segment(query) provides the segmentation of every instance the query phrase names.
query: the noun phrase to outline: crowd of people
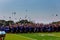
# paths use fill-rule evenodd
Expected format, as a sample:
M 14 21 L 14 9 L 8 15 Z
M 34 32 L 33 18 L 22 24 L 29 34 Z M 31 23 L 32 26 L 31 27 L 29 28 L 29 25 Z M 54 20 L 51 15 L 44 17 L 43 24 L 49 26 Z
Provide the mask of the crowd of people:
M 2 25 L 0 28 L 1 31 L 5 31 L 7 33 L 30 33 L 43 32 L 60 32 L 60 24 L 40 24 L 36 23 L 38 24 L 27 23 L 23 24 L 19 23 L 15 23 L 15 24 L 4 25 L 6 26 Z

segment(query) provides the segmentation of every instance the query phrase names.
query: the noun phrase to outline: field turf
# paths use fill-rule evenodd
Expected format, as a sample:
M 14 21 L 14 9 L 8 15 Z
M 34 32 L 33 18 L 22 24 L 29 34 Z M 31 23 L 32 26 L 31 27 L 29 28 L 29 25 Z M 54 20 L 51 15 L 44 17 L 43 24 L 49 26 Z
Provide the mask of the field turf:
M 60 32 L 55 32 L 53 33 L 26 33 L 14 34 L 6 34 L 5 40 L 60 40 Z

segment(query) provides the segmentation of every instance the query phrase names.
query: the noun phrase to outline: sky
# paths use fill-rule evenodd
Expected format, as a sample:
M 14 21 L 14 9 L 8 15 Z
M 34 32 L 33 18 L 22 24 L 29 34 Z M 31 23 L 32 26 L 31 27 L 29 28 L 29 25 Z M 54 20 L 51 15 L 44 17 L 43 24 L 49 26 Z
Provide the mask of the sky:
M 26 17 L 26 19 L 30 20 L 29 20 L 37 23 L 48 23 L 53 21 L 60 21 L 60 0 L 0 0 L 0 19 L 9 20 L 11 19 L 11 20 L 18 21 L 21 18 L 21 19 L 25 19 L 25 17 Z M 13 13 L 15 12 L 16 13 L 15 15 Z M 57 14 L 58 16 L 55 15 Z M 9 18 L 10 16 L 11 18 Z M 27 17 L 26 16 L 27 16 Z

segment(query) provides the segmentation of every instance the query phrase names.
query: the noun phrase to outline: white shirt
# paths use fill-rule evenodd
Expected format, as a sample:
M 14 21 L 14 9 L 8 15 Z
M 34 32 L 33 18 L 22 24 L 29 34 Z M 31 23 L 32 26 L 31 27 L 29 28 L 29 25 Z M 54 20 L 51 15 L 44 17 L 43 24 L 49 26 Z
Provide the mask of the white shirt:
M 3 35 L 7 33 L 4 31 L 0 31 L 0 35 Z

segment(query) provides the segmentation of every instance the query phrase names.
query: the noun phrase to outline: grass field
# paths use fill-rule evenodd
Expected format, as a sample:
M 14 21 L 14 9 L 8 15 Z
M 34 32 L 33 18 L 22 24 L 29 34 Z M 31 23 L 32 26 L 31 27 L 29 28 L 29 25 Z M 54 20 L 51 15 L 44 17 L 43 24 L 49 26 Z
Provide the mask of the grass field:
M 6 34 L 6 36 L 5 40 L 60 40 L 60 32 L 56 32 L 58 33 L 55 32 L 53 33 L 28 33 L 16 34 Z

